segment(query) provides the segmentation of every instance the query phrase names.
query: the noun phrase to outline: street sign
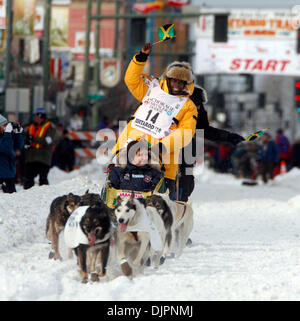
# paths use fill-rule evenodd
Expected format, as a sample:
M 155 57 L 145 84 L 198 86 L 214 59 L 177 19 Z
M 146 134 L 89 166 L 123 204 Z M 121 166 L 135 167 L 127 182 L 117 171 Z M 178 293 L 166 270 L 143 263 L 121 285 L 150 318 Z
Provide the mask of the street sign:
M 88 98 L 92 100 L 102 100 L 104 97 L 104 95 L 100 94 L 92 94 L 88 95 Z

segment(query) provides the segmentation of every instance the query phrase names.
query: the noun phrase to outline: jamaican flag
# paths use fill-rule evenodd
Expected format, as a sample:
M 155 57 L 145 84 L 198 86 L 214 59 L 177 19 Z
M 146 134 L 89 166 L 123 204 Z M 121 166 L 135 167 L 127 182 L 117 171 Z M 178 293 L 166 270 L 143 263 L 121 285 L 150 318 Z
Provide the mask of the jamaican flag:
M 171 39 L 175 37 L 175 33 L 174 24 L 167 24 L 158 28 L 158 37 L 160 42 L 162 42 Z
M 252 141 L 259 137 L 263 134 L 264 131 L 269 130 L 269 128 L 265 128 L 265 129 L 260 130 L 252 134 L 247 137 L 246 142 Z

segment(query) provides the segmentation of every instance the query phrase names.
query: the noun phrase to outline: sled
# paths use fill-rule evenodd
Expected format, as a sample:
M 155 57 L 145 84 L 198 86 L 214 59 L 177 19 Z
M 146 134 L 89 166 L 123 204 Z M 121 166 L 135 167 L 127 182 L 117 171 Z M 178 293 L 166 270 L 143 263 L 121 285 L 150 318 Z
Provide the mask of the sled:
M 166 187 L 164 179 L 164 177 L 162 177 L 154 189 L 155 190 L 145 191 L 146 192 L 127 190 L 117 189 L 111 186 L 109 179 L 107 174 L 107 176 L 106 183 L 102 189 L 101 194 L 101 198 L 102 200 L 108 207 L 113 209 L 115 207 L 118 196 L 123 197 L 129 197 L 133 194 L 131 193 L 134 192 L 134 197 L 137 198 L 142 198 L 144 199 L 151 195 L 155 192 L 164 193 L 166 192 Z

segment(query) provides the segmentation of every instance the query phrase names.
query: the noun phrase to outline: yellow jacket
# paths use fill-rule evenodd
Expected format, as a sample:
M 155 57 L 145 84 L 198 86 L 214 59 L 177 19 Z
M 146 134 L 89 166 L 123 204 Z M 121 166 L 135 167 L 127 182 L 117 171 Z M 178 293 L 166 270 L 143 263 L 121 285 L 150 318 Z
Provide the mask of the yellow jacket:
M 146 134 L 139 130 L 131 127 L 132 120 L 129 122 L 119 137 L 116 145 L 112 151 L 113 154 L 120 150 L 124 145 L 128 139 L 136 140 L 142 137 L 148 141 L 153 146 L 161 142 L 167 151 L 162 155 L 162 160 L 165 166 L 165 177 L 174 180 L 178 171 L 178 160 L 180 151 L 184 146 L 188 145 L 196 131 L 196 122 L 198 114 L 195 104 L 189 99 L 187 100 L 179 112 L 176 117 L 177 122 L 169 128 L 173 130 L 171 134 L 161 139 L 156 139 L 147 134 Z M 125 76 L 125 82 L 129 90 L 138 101 L 141 102 L 146 94 L 149 88 L 147 84 L 152 79 L 142 73 L 146 62 L 138 62 L 134 56 L 127 69 Z M 160 80 L 160 86 L 167 94 L 169 92 L 166 80 Z M 194 84 L 188 85 L 189 93 L 187 96 L 191 95 L 194 89 Z

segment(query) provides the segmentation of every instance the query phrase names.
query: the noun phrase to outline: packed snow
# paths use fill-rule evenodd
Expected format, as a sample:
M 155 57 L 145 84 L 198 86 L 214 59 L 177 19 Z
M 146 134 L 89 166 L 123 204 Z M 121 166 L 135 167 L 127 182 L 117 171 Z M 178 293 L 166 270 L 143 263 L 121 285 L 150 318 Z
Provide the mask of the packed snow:
M 82 284 L 75 257 L 68 259 L 62 233 L 60 239 L 60 247 L 64 260 L 58 261 L 48 259 L 50 245 L 45 236 L 45 227 L 50 205 L 54 198 L 72 192 L 81 196 L 88 188 L 92 192 L 100 192 L 105 179 L 101 166 L 95 161 L 81 169 L 68 173 L 63 172 L 56 168 L 51 169 L 49 176 L 50 186 L 36 186 L 26 191 L 21 188 L 14 194 L 0 194 L 0 300 L 92 300 L 125 301 L 145 300 L 149 301 L 172 300 L 300 300 L 300 170 L 295 168 L 288 173 L 277 177 L 274 181 L 265 185 L 260 182 L 258 186 L 242 186 L 240 180 L 228 174 L 218 174 L 206 168 L 202 171 L 197 171 L 195 190 L 192 195 L 195 225 L 191 236 L 193 243 L 191 247 L 186 247 L 180 258 L 168 258 L 158 270 L 149 267 L 137 272 L 132 280 L 122 275 L 118 266 L 110 262 L 108 275 L 97 283 Z

